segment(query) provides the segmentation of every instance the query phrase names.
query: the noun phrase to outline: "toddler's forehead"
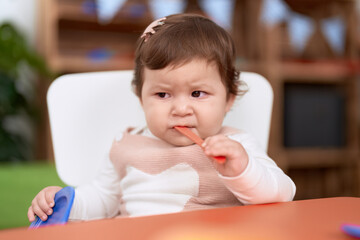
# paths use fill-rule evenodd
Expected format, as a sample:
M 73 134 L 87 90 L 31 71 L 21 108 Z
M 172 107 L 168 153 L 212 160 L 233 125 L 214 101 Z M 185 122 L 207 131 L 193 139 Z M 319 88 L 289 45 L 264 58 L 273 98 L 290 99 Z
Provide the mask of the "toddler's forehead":
M 204 63 L 208 66 L 206 67 L 211 67 L 215 66 L 218 72 L 219 70 L 219 66 L 216 61 L 202 58 L 190 58 L 192 59 L 187 59 L 179 60 L 171 62 L 164 67 L 160 69 L 153 69 L 147 66 L 143 66 L 144 69 L 151 70 L 165 70 L 169 71 L 174 70 L 188 64 L 200 64 Z
M 146 82 L 149 77 L 159 83 L 165 83 L 169 81 L 170 84 L 174 79 L 178 79 L 176 82 L 183 76 L 191 81 L 182 82 L 182 84 L 188 83 L 186 85 L 194 85 L 202 83 L 203 84 L 211 84 L 206 79 L 210 78 L 205 76 L 213 76 L 217 75 L 221 78 L 214 77 L 216 78 L 209 77 L 212 79 L 218 79 L 227 90 L 226 82 L 222 78 L 219 68 L 218 64 L 214 61 L 209 61 L 205 59 L 201 58 L 194 58 L 187 61 L 172 63 L 165 67 L 161 69 L 152 69 L 146 66 L 144 66 L 142 85 Z M 213 81 L 210 82 L 215 83 Z
M 150 83 L 152 85 L 165 84 L 165 85 L 169 84 L 176 87 L 184 86 L 193 86 L 191 87 L 199 86 L 209 86 L 220 83 L 226 88 L 226 84 L 223 80 L 217 65 L 215 62 L 210 62 L 206 60 L 202 59 L 194 59 L 189 62 L 185 62 L 181 64 L 172 64 L 164 68 L 158 69 L 152 69 L 148 67 L 144 67 L 143 81 L 142 84 Z

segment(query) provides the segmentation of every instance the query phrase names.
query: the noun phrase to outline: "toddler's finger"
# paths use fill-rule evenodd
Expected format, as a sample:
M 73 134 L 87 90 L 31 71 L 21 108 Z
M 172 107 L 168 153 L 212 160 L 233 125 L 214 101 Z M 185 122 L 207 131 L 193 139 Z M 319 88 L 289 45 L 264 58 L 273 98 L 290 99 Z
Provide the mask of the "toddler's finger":
M 27 217 L 28 215 L 28 220 L 31 222 L 35 221 L 35 215 L 33 211 L 32 206 L 30 206 L 28 210 Z
M 33 204 L 32 207 L 32 209 L 35 214 L 36 215 L 41 218 L 42 221 L 45 221 L 47 218 L 47 216 L 45 212 L 41 210 L 41 209 L 37 204 Z
M 47 191 L 49 192 L 45 192 L 45 198 L 47 203 L 50 208 L 54 207 L 54 200 L 56 192 L 54 191 Z
M 212 146 L 215 144 L 223 143 L 225 139 L 226 140 L 227 140 L 229 139 L 225 136 L 221 135 L 217 135 L 213 136 L 206 138 L 203 144 L 203 147 Z
M 218 156 L 223 155 L 227 153 L 227 144 L 221 141 L 217 141 L 209 140 L 205 146 L 204 149 L 205 154 L 209 156 Z
M 45 195 L 46 197 L 46 193 L 42 193 L 44 194 L 41 194 L 41 198 L 40 195 L 37 199 L 37 206 L 39 206 L 39 207 L 42 211 L 44 213 L 47 215 L 51 215 L 52 213 L 52 209 L 49 205 L 47 201 Z

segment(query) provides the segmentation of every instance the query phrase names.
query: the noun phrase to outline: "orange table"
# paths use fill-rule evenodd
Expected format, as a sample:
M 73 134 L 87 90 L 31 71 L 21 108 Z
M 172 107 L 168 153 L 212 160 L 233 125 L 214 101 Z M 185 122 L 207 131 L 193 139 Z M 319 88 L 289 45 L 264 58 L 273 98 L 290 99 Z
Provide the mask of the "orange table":
M 0 231 L 0 239 L 8 240 L 17 239 L 25 240 L 34 239 L 38 240 L 45 239 L 59 239 L 63 240 L 74 239 L 84 239 L 88 240 L 97 239 L 136 240 L 212 240 L 219 239 L 223 240 L 256 239 L 317 239 L 324 239 L 328 240 L 335 239 L 353 239 L 341 231 L 341 224 L 348 223 L 360 225 L 360 198 L 344 197 L 295 201 L 286 203 L 279 203 L 206 210 L 142 217 L 106 219 L 84 222 L 74 222 L 61 226 L 44 227 L 32 231 L 26 228 L 17 228 Z

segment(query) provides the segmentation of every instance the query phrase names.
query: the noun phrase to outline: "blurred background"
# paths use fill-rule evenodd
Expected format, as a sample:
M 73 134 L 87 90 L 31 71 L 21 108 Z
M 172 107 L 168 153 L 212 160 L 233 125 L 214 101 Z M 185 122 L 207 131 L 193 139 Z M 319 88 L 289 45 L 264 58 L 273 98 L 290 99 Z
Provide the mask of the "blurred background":
M 36 193 L 48 185 L 64 185 L 56 174 L 46 106 L 46 93 L 49 86 L 56 77 L 67 73 L 129 69 L 133 68 L 135 42 L 149 23 L 156 19 L 173 13 L 190 12 L 208 16 L 232 34 L 237 48 L 237 66 L 240 70 L 260 73 L 268 79 L 274 90 L 274 103 L 269 146 L 269 154 L 286 173 L 293 179 L 297 186 L 296 200 L 315 198 L 343 196 L 360 197 L 360 100 L 360 1 L 354 0 L 126 0 L 0 0 L 0 217 L 0 229 L 27 226 L 27 209 Z

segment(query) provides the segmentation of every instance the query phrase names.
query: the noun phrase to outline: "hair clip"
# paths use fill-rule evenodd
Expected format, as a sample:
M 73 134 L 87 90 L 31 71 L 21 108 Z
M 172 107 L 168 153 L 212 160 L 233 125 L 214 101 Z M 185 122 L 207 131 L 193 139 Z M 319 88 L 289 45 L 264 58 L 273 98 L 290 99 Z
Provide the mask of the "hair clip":
M 141 38 L 144 38 L 145 43 L 149 38 L 151 35 L 155 34 L 155 32 L 154 27 L 164 25 L 164 23 L 165 25 L 164 20 L 167 18 L 165 17 L 158 19 L 154 21 L 146 28 L 144 32 L 141 36 Z

